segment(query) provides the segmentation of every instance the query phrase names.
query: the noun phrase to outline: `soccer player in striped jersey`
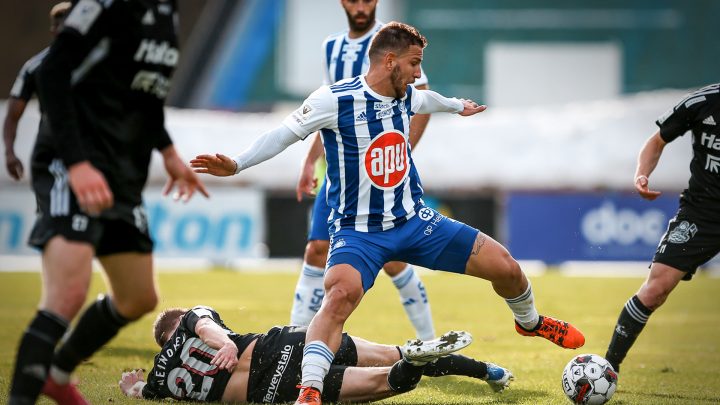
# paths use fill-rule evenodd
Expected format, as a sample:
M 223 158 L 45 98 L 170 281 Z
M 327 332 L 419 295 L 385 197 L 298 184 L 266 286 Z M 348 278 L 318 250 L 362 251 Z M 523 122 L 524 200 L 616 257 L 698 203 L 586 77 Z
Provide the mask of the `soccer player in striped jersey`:
M 690 281 L 698 267 L 706 263 L 720 252 L 720 125 L 720 84 L 712 84 L 688 94 L 655 122 L 659 129 L 650 136 L 638 154 L 634 186 L 641 197 L 652 201 L 662 193 L 649 188 L 649 178 L 656 167 L 666 145 L 689 131 L 692 137 L 693 155 L 690 165 L 691 174 L 688 187 L 680 196 L 678 213 L 669 222 L 667 230 L 660 242 L 651 263 L 649 275 L 637 293 L 626 302 L 618 318 L 606 355 L 607 359 L 618 373 L 621 364 L 653 312 L 661 306 L 681 280 Z
M 8 174 L 15 180 L 19 180 L 23 177 L 24 168 L 22 162 L 16 155 L 14 149 L 14 144 L 17 134 L 17 127 L 28 103 L 35 93 L 35 72 L 50 48 L 45 48 L 26 62 L 21 69 L 11 89 L 10 96 L 7 102 L 7 110 L 3 127 L 3 138 L 5 149 L 5 161 Z M 54 38 L 62 27 L 66 15 L 71 7 L 71 2 L 59 2 L 50 9 L 50 33 Z
M 369 52 L 371 64 L 367 74 L 319 88 L 308 97 L 299 109 L 286 118 L 281 126 L 266 133 L 234 159 L 221 154 L 198 156 L 190 162 L 197 172 L 228 176 L 273 157 L 293 143 L 318 130 L 322 133 L 328 168 L 328 201 L 331 208 L 331 245 L 325 278 L 326 298 L 308 328 L 302 364 L 301 392 L 296 404 L 320 404 L 324 380 L 339 344 L 344 323 L 372 285 L 382 264 L 390 260 L 402 260 L 429 268 L 473 276 L 490 281 L 497 294 L 504 298 L 513 313 L 517 333 L 526 336 L 540 336 L 564 348 L 578 348 L 584 344 L 584 335 L 568 323 L 539 314 L 535 307 L 531 286 L 519 265 L 501 244 L 474 228 L 446 217 L 423 204 L 423 190 L 407 144 L 409 118 L 416 113 L 448 112 L 471 117 L 487 108 L 467 99 L 447 98 L 430 90 L 416 90 L 410 84 L 420 76 L 420 65 L 427 40 L 414 28 L 404 23 L 390 22 L 373 37 Z
M 382 27 L 382 23 L 375 19 L 377 0 L 340 0 L 347 17 L 349 29 L 329 36 L 322 44 L 323 57 L 324 84 L 329 85 L 343 79 L 357 76 L 366 72 L 369 66 L 368 49 L 373 35 Z M 319 309 L 324 296 L 323 276 L 329 248 L 329 237 L 328 219 L 330 212 L 326 197 L 326 184 L 324 180 L 313 205 L 310 230 L 303 259 L 303 267 L 296 285 L 290 320 L 290 324 L 307 326 Z M 417 337 L 422 340 L 432 339 L 435 333 L 429 304 L 424 285 L 411 264 L 391 260 L 382 267 L 394 284 L 400 296 L 400 301 L 416 332 Z M 313 194 L 317 183 L 315 176 L 315 161 L 322 156 L 323 147 L 318 133 L 314 138 L 306 156 L 296 190 L 299 202 L 304 194 Z M 412 117 L 410 124 L 409 144 L 412 150 L 424 131 L 429 120 L 429 114 L 419 114 Z M 427 78 L 421 71 L 421 76 L 414 84 L 415 89 L 427 89 Z

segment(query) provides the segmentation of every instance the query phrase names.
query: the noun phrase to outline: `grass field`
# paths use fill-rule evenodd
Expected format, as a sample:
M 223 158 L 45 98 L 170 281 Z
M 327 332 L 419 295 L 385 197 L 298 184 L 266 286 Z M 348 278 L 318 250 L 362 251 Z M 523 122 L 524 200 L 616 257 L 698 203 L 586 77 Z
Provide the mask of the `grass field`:
M 604 354 L 619 310 L 640 284 L 641 279 L 579 278 L 549 274 L 532 278 L 539 311 L 574 322 L 585 334 L 588 343 L 578 351 L 563 350 L 539 338 L 526 338 L 515 334 L 510 311 L 485 282 L 451 274 L 423 273 L 431 302 L 436 330 L 464 329 L 472 333 L 476 341 L 462 353 L 512 369 L 516 379 L 510 389 L 501 394 L 494 394 L 484 382 L 459 377 L 425 378 L 415 391 L 380 402 L 386 404 L 567 404 L 560 386 L 560 375 L 565 364 L 574 355 L 582 352 Z M 665 305 L 654 315 L 623 365 L 619 387 L 611 404 L 720 404 L 720 292 L 720 279 L 699 275 L 692 282 L 681 284 Z M 256 274 L 224 271 L 198 273 L 160 273 L 161 307 L 203 304 L 216 307 L 230 327 L 239 332 L 263 332 L 273 325 L 287 322 L 296 275 L 289 273 Z M 138 402 L 123 397 L 116 385 L 122 370 L 140 367 L 149 369 L 156 349 L 150 331 L 153 314 L 124 329 L 114 341 L 77 369 L 81 389 L 93 404 L 129 404 Z M 18 339 L 33 313 L 39 297 L 39 275 L 35 273 L 1 273 L 0 278 L 0 371 L 0 402 L 5 403 Z M 382 275 L 346 326 L 350 333 L 383 343 L 402 343 L 413 334 L 391 283 Z M 92 283 L 91 298 L 105 289 L 99 274 Z

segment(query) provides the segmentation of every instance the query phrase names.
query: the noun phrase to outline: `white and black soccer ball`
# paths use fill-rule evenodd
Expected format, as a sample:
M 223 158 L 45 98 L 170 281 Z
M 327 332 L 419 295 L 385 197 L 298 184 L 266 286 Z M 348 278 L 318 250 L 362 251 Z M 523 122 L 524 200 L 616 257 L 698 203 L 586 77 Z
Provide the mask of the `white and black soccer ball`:
M 596 405 L 603 404 L 610 400 L 617 387 L 617 374 L 609 362 L 604 358 L 598 355 L 592 354 L 584 354 L 574 357 L 566 366 L 562 375 L 562 387 L 564 392 L 573 404 L 587 404 Z

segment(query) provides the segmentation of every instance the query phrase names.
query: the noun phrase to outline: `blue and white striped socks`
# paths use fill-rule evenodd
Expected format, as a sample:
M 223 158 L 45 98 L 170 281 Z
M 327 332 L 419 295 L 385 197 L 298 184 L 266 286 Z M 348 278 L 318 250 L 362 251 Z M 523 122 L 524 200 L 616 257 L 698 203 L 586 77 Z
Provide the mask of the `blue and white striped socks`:
M 431 312 L 424 285 L 422 281 L 415 272 L 412 265 L 408 264 L 404 270 L 392 277 L 392 281 L 399 292 L 401 301 L 404 309 L 408 317 L 416 331 L 417 338 L 423 340 L 432 340 L 435 336 L 435 334 Z
M 528 280 L 528 285 L 526 291 L 519 296 L 514 298 L 506 299 L 505 301 L 512 311 L 518 324 L 527 330 L 532 330 L 539 323 L 539 315 L 534 304 L 534 297 L 530 283 Z
M 300 276 L 297 281 L 291 313 L 290 324 L 300 326 L 308 326 L 320 307 L 324 296 L 324 268 L 313 266 L 304 262 Z
M 316 340 L 306 344 L 303 351 L 303 356 L 301 368 L 302 374 L 301 385 L 317 388 L 322 393 L 324 379 L 328 372 L 331 364 L 334 359 L 334 354 L 324 342 Z

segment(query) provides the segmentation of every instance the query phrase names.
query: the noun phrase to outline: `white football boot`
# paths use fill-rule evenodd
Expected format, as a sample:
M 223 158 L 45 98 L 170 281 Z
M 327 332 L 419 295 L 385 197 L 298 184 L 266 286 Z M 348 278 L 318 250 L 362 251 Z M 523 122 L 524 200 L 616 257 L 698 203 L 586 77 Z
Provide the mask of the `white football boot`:
M 473 339 L 470 333 L 463 331 L 450 331 L 435 339 L 424 341 L 418 339 L 410 340 L 400 348 L 404 359 L 410 363 L 417 366 L 421 366 L 460 350 L 468 346 L 472 343 Z

